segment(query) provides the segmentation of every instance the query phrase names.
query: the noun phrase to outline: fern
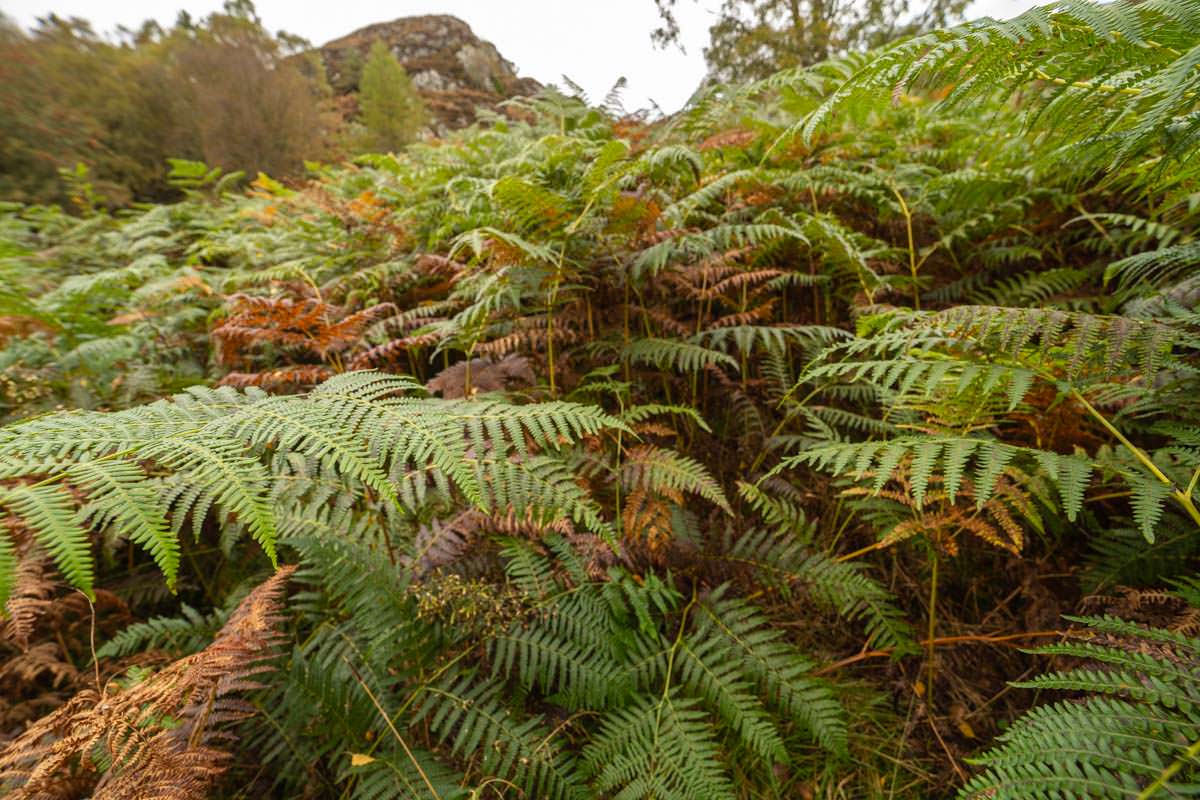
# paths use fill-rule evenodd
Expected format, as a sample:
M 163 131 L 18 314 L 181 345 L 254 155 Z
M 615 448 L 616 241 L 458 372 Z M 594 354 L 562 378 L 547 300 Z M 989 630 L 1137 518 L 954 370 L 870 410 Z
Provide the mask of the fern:
M 730 672 L 743 674 L 756 683 L 762 695 L 800 725 L 825 749 L 836 754 L 845 752 L 847 734 L 843 709 L 828 686 L 806 675 L 814 666 L 784 640 L 779 630 L 772 629 L 759 611 L 743 601 L 723 598 L 727 587 L 721 587 L 699 606 L 697 628 L 691 639 L 685 641 L 680 653 L 696 659 L 695 668 L 685 660 L 680 670 L 685 683 L 696 681 L 709 702 L 714 703 L 729 725 L 735 729 L 751 751 L 769 761 L 787 760 L 781 737 L 745 689 L 746 679 L 731 678 Z
M 581 780 L 571 759 L 555 749 L 549 740 L 549 732 L 537 717 L 523 719 L 504 707 L 499 698 L 500 685 L 477 679 L 471 674 L 459 675 L 452 673 L 439 684 L 425 687 L 423 701 L 415 709 L 416 720 L 427 719 L 434 736 L 445 742 L 451 751 L 460 754 L 478 754 L 485 772 L 517 782 L 533 795 L 555 799 L 585 797 Z
M 1192 109 L 1195 14 L 1190 5 L 1173 0 L 1147 4 L 1121 3 L 1103 5 L 1066 1 L 1034 8 L 1011 20 L 982 19 L 951 30 L 934 32 L 891 46 L 842 85 L 801 126 L 808 140 L 835 109 L 852 97 L 871 96 L 881 90 L 902 91 L 920 85 L 937 87 L 955 84 L 945 103 L 959 106 L 985 98 L 1001 87 L 1013 90 L 1031 84 L 1036 88 L 1029 101 L 1032 123 L 1054 132 L 1065 149 L 1058 163 L 1066 163 L 1068 154 L 1090 166 L 1096 162 L 1109 167 L 1125 166 L 1161 141 L 1157 133 L 1167 127 L 1173 133 L 1165 149 L 1169 159 L 1185 161 L 1197 133 Z
M 429 479 L 445 493 L 452 483 L 474 502 L 522 508 L 567 508 L 570 516 L 594 531 L 608 530 L 594 508 L 551 458 L 509 462 L 507 455 L 528 453 L 530 447 L 560 448 L 561 443 L 617 423 L 595 409 L 559 404 L 500 416 L 496 404 L 437 404 L 387 396 L 413 388 L 406 380 L 361 373 L 334 378 L 307 397 L 268 397 L 260 393 L 196 390 L 173 400 L 111 414 L 61 414 L 10 427 L 0 435 L 0 458 L 8 459 L 14 477 L 42 468 L 42 457 L 93 459 L 76 466 L 60 460 L 40 484 L 6 490 L 3 503 L 44 543 L 69 581 L 89 592 L 93 573 L 88 528 L 112 526 L 149 551 L 172 584 L 178 565 L 178 528 L 189 514 L 197 532 L 210 507 L 243 525 L 274 561 L 279 513 L 271 498 L 272 487 L 290 457 L 306 459 L 336 473 L 349 490 L 372 491 L 384 502 L 420 502 Z M 79 484 L 89 494 L 80 511 L 61 485 L 61 480 Z M 172 472 L 170 481 L 157 483 L 144 471 L 146 461 Z M 468 459 L 468 446 L 479 455 Z
M 952 497 L 957 496 L 969 462 L 974 461 L 975 504 L 980 508 L 990 499 L 997 483 L 1007 467 L 1016 459 L 1024 460 L 1031 472 L 1039 468 L 1057 485 L 1064 510 L 1070 520 L 1078 513 L 1094 467 L 1087 459 L 1014 446 L 988 439 L 959 437 L 901 437 L 883 442 L 848 443 L 824 446 L 784 459 L 772 474 L 804 465 L 830 471 L 834 475 L 874 475 L 876 492 L 903 458 L 912 457 L 913 496 L 919 508 L 936 468 L 945 476 L 947 493 Z
M 609 793 L 619 789 L 617 797 L 653 797 L 675 800 L 696 800 L 732 796 L 732 786 L 719 761 L 717 744 L 703 713 L 695 708 L 695 701 L 666 692 L 662 697 L 641 696 L 629 708 L 607 716 L 595 740 L 584 752 L 583 757 L 598 791 Z
M 706 367 L 721 365 L 736 370 L 738 366 L 736 361 L 725 353 L 696 344 L 665 339 L 643 338 L 632 341 L 622 353 L 622 359 L 634 364 L 646 364 L 663 370 L 672 369 L 685 373 L 696 372 Z
M 838 613 L 847 621 L 865 623 L 868 642 L 875 646 L 892 648 L 899 653 L 916 651 L 915 637 L 901 610 L 896 607 L 894 598 L 884 587 L 867 575 L 861 565 L 839 561 L 805 547 L 803 542 L 783 531 L 751 530 L 708 556 L 712 559 L 743 567 L 753 580 L 788 595 L 803 590 L 819 605 Z
M 1196 704 L 1197 685 L 1190 665 L 1200 647 L 1199 641 L 1107 617 L 1076 619 L 1101 639 L 1069 641 L 1037 650 L 1041 653 L 1068 655 L 1088 660 L 1089 664 L 1064 672 L 1049 674 L 1015 685 L 1041 689 L 1070 689 L 1089 693 L 1083 701 L 1062 701 L 1032 710 L 1000 737 L 1000 744 L 978 760 L 987 770 L 966 784 L 962 797 L 1149 797 L 1190 791 L 1195 785 L 1193 744 L 1200 736 L 1191 708 Z

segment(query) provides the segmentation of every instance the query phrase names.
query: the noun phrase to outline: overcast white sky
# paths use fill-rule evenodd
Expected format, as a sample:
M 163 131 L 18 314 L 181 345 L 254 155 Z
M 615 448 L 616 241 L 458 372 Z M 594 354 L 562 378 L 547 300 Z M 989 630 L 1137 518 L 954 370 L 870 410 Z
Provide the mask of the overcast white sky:
M 492 41 L 522 74 L 546 83 L 560 83 L 564 73 L 588 92 L 590 98 L 599 103 L 619 76 L 627 77 L 629 84 L 624 96 L 628 109 L 646 107 L 652 99 L 667 113 L 679 109 L 699 84 L 705 73 L 702 54 L 713 12 L 721 0 L 679 0 L 677 7 L 686 52 L 656 49 L 648 37 L 658 22 L 653 0 L 387 0 L 255 0 L 263 23 L 273 31 L 284 30 L 320 44 L 369 24 L 412 15 L 436 13 L 452 14 L 468 22 L 479 37 Z M 89 19 L 99 32 L 113 31 L 118 24 L 134 28 L 151 16 L 168 26 L 183 8 L 198 18 L 220 8 L 223 0 L 0 0 L 0 10 L 26 27 L 50 12 Z M 975 0 L 967 16 L 1010 17 L 1035 4 L 1038 0 Z

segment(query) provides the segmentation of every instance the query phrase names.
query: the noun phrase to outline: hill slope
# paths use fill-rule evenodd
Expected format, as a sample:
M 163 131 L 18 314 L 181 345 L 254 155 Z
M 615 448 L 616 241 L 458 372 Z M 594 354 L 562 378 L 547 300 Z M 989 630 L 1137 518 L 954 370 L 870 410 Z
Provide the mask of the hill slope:
M 436 121 L 437 128 L 454 129 L 465 127 L 475 120 L 475 107 L 495 107 L 505 99 L 534 93 L 542 87 L 536 80 L 519 77 L 513 64 L 504 58 L 492 43 L 478 38 L 467 23 L 450 15 L 428 15 L 402 18 L 365 27 L 327 43 L 320 48 L 330 83 L 338 93 L 346 95 L 356 93 L 361 67 L 373 42 L 382 40 L 406 69 Z

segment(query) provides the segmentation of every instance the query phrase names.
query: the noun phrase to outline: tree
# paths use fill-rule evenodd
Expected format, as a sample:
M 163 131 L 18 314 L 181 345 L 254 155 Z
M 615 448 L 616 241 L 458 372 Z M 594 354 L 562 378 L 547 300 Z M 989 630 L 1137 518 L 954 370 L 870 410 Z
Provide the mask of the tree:
M 929 0 L 922 11 L 914 12 L 911 0 L 729 0 L 724 0 L 715 23 L 710 28 L 711 43 L 705 50 L 705 58 L 713 75 L 723 80 L 738 81 L 761 79 L 781 69 L 814 64 L 844 52 L 867 49 L 897 38 L 940 26 L 960 16 L 969 0 Z M 678 0 L 654 0 L 662 18 L 663 26 L 653 32 L 652 39 L 662 46 L 678 44 L 680 31 L 674 12 Z
M 97 87 L 105 80 L 105 45 L 84 21 L 51 16 L 41 19 L 29 36 L 5 18 L 0 21 L 0 198 L 29 202 L 59 199 L 62 189 L 57 170 L 85 160 L 94 164 L 107 157 L 103 128 L 93 111 Z M 80 75 L 88 75 L 88 81 L 79 80 Z
M 360 80 L 359 100 L 362 122 L 367 132 L 365 145 L 369 148 L 387 151 L 395 150 L 414 140 L 427 119 L 427 111 L 413 87 L 403 67 L 382 41 L 376 41 L 372 46 Z
M 330 90 L 307 52 L 308 43 L 281 32 L 273 35 L 264 29 L 249 0 L 237 0 L 199 22 L 183 14 L 169 31 L 150 21 L 135 29 L 122 29 L 116 37 L 100 37 L 85 20 L 49 15 L 27 32 L 0 16 L 0 198 L 28 202 L 62 202 L 67 200 L 58 170 L 85 163 L 97 189 L 115 206 L 136 199 L 165 199 L 173 194 L 166 180 L 166 159 L 173 157 L 206 161 L 230 170 L 264 171 L 280 177 L 300 173 L 305 159 L 325 158 L 340 120 L 334 118 Z
M 175 60 L 180 90 L 188 101 L 179 121 L 182 131 L 190 131 L 199 139 L 198 150 L 204 161 L 232 170 L 263 171 L 277 175 L 295 174 L 302 168 L 304 159 L 321 156 L 325 135 L 318 85 L 305 78 L 292 54 L 306 45 L 284 34 L 273 36 L 264 29 L 249 0 L 229 0 L 223 14 L 213 14 L 195 31 L 178 30 Z

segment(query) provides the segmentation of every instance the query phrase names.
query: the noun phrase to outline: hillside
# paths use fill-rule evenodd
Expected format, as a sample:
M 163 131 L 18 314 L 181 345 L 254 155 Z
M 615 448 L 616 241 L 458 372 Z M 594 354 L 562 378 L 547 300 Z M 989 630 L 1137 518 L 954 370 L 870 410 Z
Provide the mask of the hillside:
M 504 99 L 535 94 L 541 87 L 534 79 L 518 77 L 515 67 L 503 57 L 492 43 L 478 39 L 466 22 L 452 16 L 430 15 L 402 18 L 365 27 L 323 45 L 319 49 L 330 83 L 339 94 L 351 95 L 357 91 L 358 75 L 371 45 L 377 41 L 383 41 L 404 67 L 436 121 L 437 131 L 444 132 L 464 127 L 474 121 L 476 107 L 495 109 Z

